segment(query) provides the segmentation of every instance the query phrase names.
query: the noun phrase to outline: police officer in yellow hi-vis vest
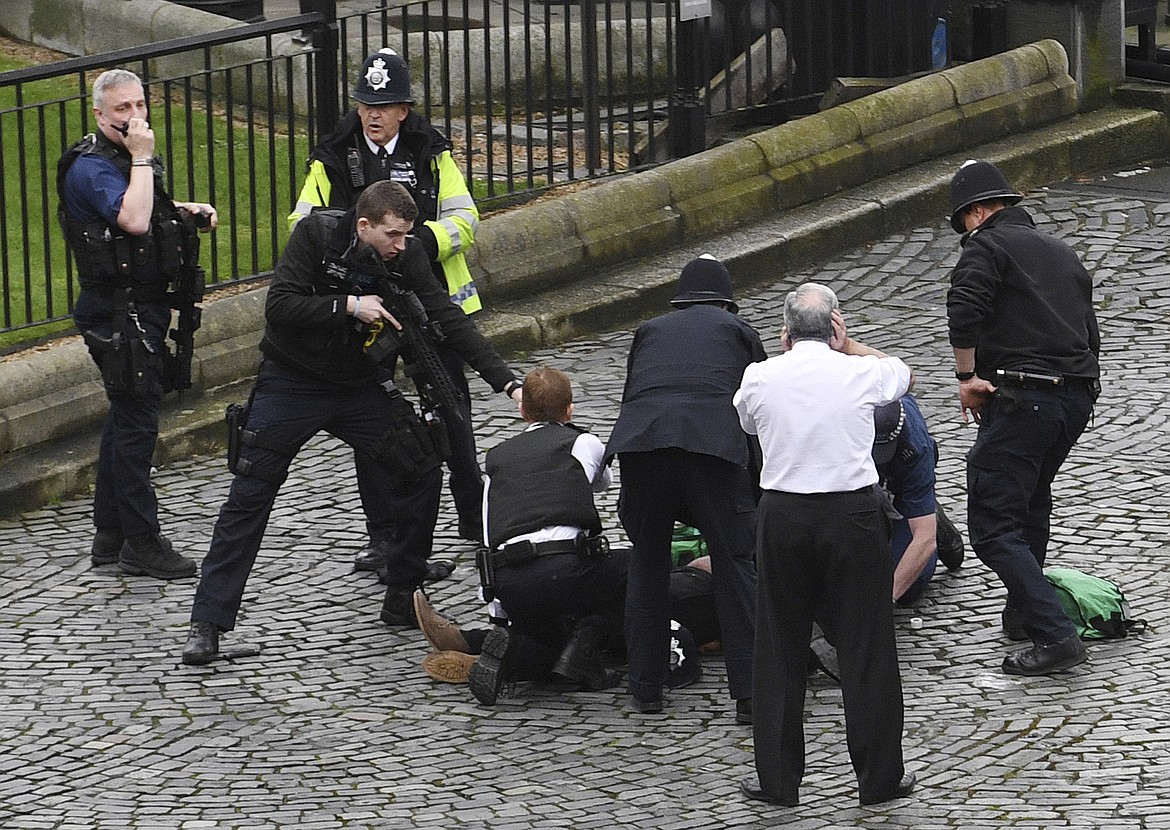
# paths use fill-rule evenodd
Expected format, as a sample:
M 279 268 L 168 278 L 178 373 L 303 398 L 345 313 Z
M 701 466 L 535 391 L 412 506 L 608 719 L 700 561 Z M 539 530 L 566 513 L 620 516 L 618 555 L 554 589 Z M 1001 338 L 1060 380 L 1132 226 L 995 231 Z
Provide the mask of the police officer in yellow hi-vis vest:
M 307 176 L 289 220 L 290 226 L 319 207 L 350 208 L 367 185 L 380 180 L 394 180 L 405 186 L 420 210 L 412 232 L 429 255 L 436 278 L 445 287 L 453 303 L 470 315 L 483 307 L 463 254 L 474 242 L 480 215 L 451 152 L 452 143 L 411 107 L 413 99 L 407 61 L 387 47 L 367 57 L 355 81 L 352 97 L 357 104 L 309 155 Z M 450 487 L 459 517 L 459 533 L 465 539 L 482 542 L 481 516 L 482 484 L 470 414 L 469 393 L 461 359 L 440 343 L 439 350 L 446 368 L 462 397 L 464 420 L 448 418 Z M 361 570 L 378 570 L 383 564 L 391 529 L 370 527 L 370 544 L 358 554 L 354 565 Z M 363 480 L 363 459 L 356 455 L 359 489 Z M 445 575 L 446 566 L 432 571 L 432 578 Z

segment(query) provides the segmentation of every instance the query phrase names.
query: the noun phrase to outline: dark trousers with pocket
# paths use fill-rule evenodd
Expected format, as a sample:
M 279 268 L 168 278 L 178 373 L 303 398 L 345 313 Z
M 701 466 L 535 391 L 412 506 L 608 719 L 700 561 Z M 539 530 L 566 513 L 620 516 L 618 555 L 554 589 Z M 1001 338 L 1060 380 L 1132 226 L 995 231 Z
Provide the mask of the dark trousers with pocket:
M 982 411 L 978 436 L 967 456 L 968 530 L 973 553 L 999 576 L 1008 591 L 1008 603 L 1017 609 L 1029 635 L 1036 643 L 1051 644 L 1076 634 L 1076 629 L 1065 614 L 1055 592 L 1043 575 L 1049 541 L 1052 504 L 1051 485 L 1058 471 L 1087 424 L 1093 408 L 1093 389 L 1084 382 L 1048 389 L 1001 388 Z
M 803 723 L 810 641 L 814 621 L 818 621 L 837 648 L 848 748 L 863 800 L 880 798 L 894 791 L 904 773 L 902 749 L 903 704 L 891 602 L 892 571 L 885 520 L 875 491 L 868 489 L 852 493 L 796 494 L 765 491 L 760 502 L 757 539 L 759 578 L 754 671 L 754 753 L 760 785 L 765 793 L 786 801 L 797 799 L 805 762 Z
M 152 457 L 156 446 L 163 393 L 161 372 L 151 367 L 149 378 L 141 394 L 107 392 L 109 407 L 101 432 L 94 491 L 93 522 L 97 530 L 119 532 L 126 537 L 159 532 L 157 498 L 151 482 Z M 130 322 L 116 318 L 125 315 L 109 296 L 83 288 L 78 298 L 74 315 L 78 331 L 96 333 L 103 339 L 109 339 L 115 331 L 125 332 Z M 171 315 L 170 307 L 161 303 L 139 303 L 135 309 L 146 340 L 161 355 Z M 101 367 L 101 357 L 91 352 L 93 359 Z
M 209 552 L 204 559 L 190 619 L 211 622 L 224 631 L 234 628 L 248 577 L 256 559 L 276 496 L 298 451 L 311 437 L 324 430 L 361 452 L 372 453 L 387 436 L 389 399 L 384 389 L 373 383 L 348 388 L 324 383 L 265 362 L 257 378 L 247 428 L 263 437 L 255 445 L 243 447 L 240 455 L 252 465 L 250 474 L 236 474 L 213 531 Z M 393 473 L 371 456 L 370 463 L 378 474 L 370 477 L 371 495 L 364 503 L 366 511 L 378 520 L 387 522 Z M 390 566 L 410 585 L 420 585 L 425 574 L 426 560 L 403 553 Z M 442 475 L 438 467 L 424 476 L 416 491 L 436 490 Z M 405 545 L 400 549 L 407 552 L 415 548 Z
M 646 701 L 660 696 L 669 672 L 671 540 L 676 519 L 697 528 L 706 541 L 711 560 L 716 608 L 731 698 L 738 699 L 752 696 L 752 654 L 755 630 L 756 569 L 754 559 L 754 495 L 747 470 L 721 458 L 674 449 L 619 454 L 621 477 L 619 516 L 632 544 L 626 600 L 626 635 L 630 694 Z

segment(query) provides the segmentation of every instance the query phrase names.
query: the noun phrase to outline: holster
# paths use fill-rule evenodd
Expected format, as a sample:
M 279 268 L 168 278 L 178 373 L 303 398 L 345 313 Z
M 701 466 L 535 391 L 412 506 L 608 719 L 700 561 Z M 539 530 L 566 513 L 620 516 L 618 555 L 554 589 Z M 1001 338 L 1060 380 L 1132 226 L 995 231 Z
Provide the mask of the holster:
M 98 360 L 105 390 L 110 395 L 129 395 L 137 397 L 145 396 L 149 392 L 151 380 L 148 370 L 156 356 L 153 349 L 144 339 L 126 336 L 121 332 L 114 332 L 111 337 L 105 338 L 92 331 L 85 331 L 83 335 L 84 342 Z
M 225 412 L 225 420 L 227 427 L 227 463 L 229 471 L 233 474 L 238 474 L 240 470 L 240 456 L 244 441 L 243 433 L 250 411 L 250 400 L 248 404 L 233 403 L 227 406 Z
M 394 493 L 404 493 L 425 474 L 438 467 L 442 462 L 431 436 L 433 432 L 419 417 L 413 406 L 390 381 L 385 385 L 388 399 L 387 414 L 387 433 L 370 454 L 386 466 L 391 475 L 390 487 Z

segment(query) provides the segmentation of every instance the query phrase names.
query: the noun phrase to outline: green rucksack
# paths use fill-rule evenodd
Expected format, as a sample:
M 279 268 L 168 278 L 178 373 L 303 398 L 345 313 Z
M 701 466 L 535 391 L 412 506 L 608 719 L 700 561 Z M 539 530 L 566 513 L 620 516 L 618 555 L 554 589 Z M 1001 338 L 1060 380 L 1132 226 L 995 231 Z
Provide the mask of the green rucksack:
M 1045 576 L 1055 589 L 1064 610 L 1076 627 L 1079 636 L 1083 639 L 1101 639 L 1124 638 L 1131 632 L 1142 632 L 1147 626 L 1146 620 L 1132 619 L 1129 605 L 1119 587 L 1111 581 L 1069 568 L 1050 568 L 1045 571 Z
M 697 529 L 680 523 L 676 523 L 672 535 L 671 549 L 672 567 L 680 567 L 707 554 L 707 544 Z

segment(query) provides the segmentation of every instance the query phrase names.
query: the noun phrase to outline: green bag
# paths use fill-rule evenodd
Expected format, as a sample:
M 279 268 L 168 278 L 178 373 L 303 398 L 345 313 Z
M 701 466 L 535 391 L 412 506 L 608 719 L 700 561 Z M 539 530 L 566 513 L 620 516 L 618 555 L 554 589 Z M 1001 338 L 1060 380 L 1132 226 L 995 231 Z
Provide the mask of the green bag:
M 676 523 L 673 532 L 671 546 L 671 555 L 673 567 L 680 567 L 707 554 L 707 548 L 706 543 L 697 529 L 680 523 Z
M 1146 620 L 1132 619 L 1129 605 L 1123 593 L 1114 582 L 1069 568 L 1050 568 L 1045 571 L 1045 576 L 1055 589 L 1064 610 L 1076 627 L 1079 636 L 1083 639 L 1101 639 L 1124 638 L 1132 631 L 1137 632 L 1144 631 L 1147 626 Z

